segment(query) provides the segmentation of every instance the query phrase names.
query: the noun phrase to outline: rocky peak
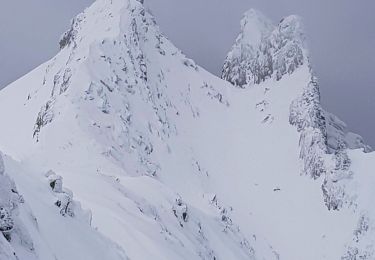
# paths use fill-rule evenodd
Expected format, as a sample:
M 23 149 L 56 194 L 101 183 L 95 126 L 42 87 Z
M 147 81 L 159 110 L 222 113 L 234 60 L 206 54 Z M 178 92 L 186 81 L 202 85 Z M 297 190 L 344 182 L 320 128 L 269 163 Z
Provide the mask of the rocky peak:
M 305 36 L 304 28 L 302 20 L 302 18 L 296 15 L 291 15 L 289 16 L 284 18 L 279 22 L 278 29 L 279 34 L 283 35 L 286 38 L 290 40 L 300 40 L 298 41 L 304 42 L 304 34 Z
M 327 217 L 326 209 L 337 210 L 358 203 L 353 198 L 358 194 L 351 189 L 354 178 L 362 173 L 350 167 L 362 165 L 346 148 L 362 147 L 363 139 L 347 132 L 345 124 L 324 111 L 321 106 L 318 80 L 312 74 L 309 66 L 302 23 L 298 16 L 288 16 L 275 25 L 258 11 L 248 10 L 241 23 L 242 30 L 224 65 L 223 78 L 242 88 L 269 81 L 252 89 L 234 91 L 232 86 L 210 74 L 188 59 L 161 34 L 151 15 L 145 11 L 141 0 L 99 0 L 75 19 L 60 43 L 62 49 L 56 57 L 0 93 L 0 117 L 8 119 L 10 110 L 15 121 L 0 128 L 0 136 L 18 136 L 14 139 L 2 138 L 1 148 L 17 158 L 25 158 L 24 167 L 31 165 L 39 171 L 30 171 L 32 178 L 28 178 L 6 159 L 7 173 L 15 180 L 27 202 L 37 210 L 41 209 L 38 220 L 41 230 L 53 230 L 46 238 L 50 245 L 59 244 L 55 258 L 64 259 L 65 251 L 87 240 L 89 247 L 77 251 L 82 257 L 68 256 L 75 259 L 120 259 L 115 256 L 96 256 L 96 248 L 104 253 L 118 252 L 104 243 L 102 247 L 90 241 L 94 233 L 75 234 L 74 220 L 88 225 L 91 217 L 80 210 L 79 199 L 93 212 L 95 226 L 129 255 L 129 259 L 298 259 L 356 259 L 362 255 L 357 248 L 367 245 L 363 239 L 374 234 L 367 231 L 371 219 L 365 213 L 358 222 L 358 227 L 350 226 L 358 220 L 358 215 L 348 216 L 348 221 L 341 222 L 341 218 Z M 8 202 L 15 190 L 10 180 L 5 178 L 0 156 L 0 210 L 4 220 L 0 225 L 4 240 L 17 238 L 17 213 Z M 343 247 L 355 227 L 355 241 L 346 258 L 334 248 Z M 300 179 L 299 171 L 322 185 L 311 185 Z M 40 185 L 36 183 L 45 171 L 41 166 L 54 170 L 46 173 Z M 63 178 L 76 196 L 62 185 Z M 55 234 L 65 230 L 69 231 L 55 239 Z M 281 238 L 291 237 L 287 246 Z M 0 260 L 3 249 L 0 233 Z M 370 208 L 358 204 L 359 210 Z
M 112 93 L 121 90 L 133 93 L 136 87 L 144 87 L 147 82 L 147 69 L 145 49 L 165 54 L 162 48 L 164 38 L 160 33 L 152 16 L 144 10 L 143 1 L 133 0 L 97 0 L 92 6 L 72 20 L 72 24 L 70 28 L 62 37 L 60 41 L 61 52 L 49 63 L 44 76 L 43 85 L 51 89 L 50 99 L 42 106 L 36 120 L 33 136 L 38 142 L 43 127 L 55 120 L 56 114 L 54 108 L 61 98 L 62 94 L 68 95 L 73 98 L 84 95 L 90 96 L 90 100 L 98 99 L 99 109 L 107 115 L 110 111 L 110 97 Z M 91 72 L 88 78 L 88 82 L 80 82 L 82 78 L 87 78 L 85 74 L 87 68 Z M 99 93 L 97 97 L 92 97 L 93 92 Z M 148 44 L 149 48 L 144 46 Z
M 303 27 L 301 20 L 298 16 L 292 15 L 281 20 L 278 26 L 274 26 L 270 21 L 257 11 L 251 10 L 245 14 L 241 24 L 242 30 L 233 47 L 228 55 L 223 67 L 222 78 L 239 87 L 244 88 L 249 85 L 258 84 L 270 78 L 274 78 L 279 81 L 285 74 L 291 74 L 300 66 L 307 63 L 307 51 L 305 45 L 305 39 Z
M 236 42 L 241 45 L 250 47 L 255 48 L 267 37 L 268 37 L 275 28 L 271 20 L 270 20 L 259 11 L 254 9 L 251 9 L 245 13 L 241 21 L 241 32 Z

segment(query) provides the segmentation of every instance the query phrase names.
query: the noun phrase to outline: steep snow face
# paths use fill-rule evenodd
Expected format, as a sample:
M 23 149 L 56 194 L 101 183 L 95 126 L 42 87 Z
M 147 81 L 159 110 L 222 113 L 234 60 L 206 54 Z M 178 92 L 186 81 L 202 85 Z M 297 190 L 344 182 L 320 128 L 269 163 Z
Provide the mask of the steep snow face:
M 74 211 L 79 205 L 92 211 L 92 224 L 100 233 L 119 245 L 118 254 L 134 259 L 337 259 L 364 255 L 373 235 L 367 227 L 372 215 L 354 208 L 365 209 L 366 193 L 355 200 L 362 177 L 352 181 L 353 172 L 362 165 L 344 148 L 326 147 L 330 135 L 340 140 L 341 134 L 329 134 L 325 112 L 319 103 L 319 86 L 311 73 L 300 19 L 295 16 L 287 17 L 276 27 L 257 11 L 249 11 L 242 22 L 243 30 L 225 65 L 223 77 L 241 88 L 236 88 L 231 84 L 212 75 L 187 58 L 163 36 L 151 15 L 145 11 L 140 0 L 99 0 L 72 21 L 72 26 L 60 41 L 61 50 L 57 56 L 0 92 L 0 118 L 8 123 L 0 128 L 0 149 L 19 161 L 21 168 L 37 169 L 21 176 L 16 170 L 12 175 L 31 208 L 39 206 L 36 194 L 53 206 L 37 209 L 41 223 L 49 217 L 41 212 L 52 210 L 63 221 L 61 237 L 67 238 L 66 232 L 76 228 L 74 215 L 86 222 L 90 216 L 83 210 Z M 51 239 L 51 253 L 59 252 L 58 241 Z M 43 182 L 45 188 L 40 190 L 37 183 L 29 189 L 26 181 Z M 106 245 L 92 244 L 99 252 L 105 252 Z M 76 235 L 76 245 L 89 235 Z M 116 259 L 117 255 L 100 257 L 101 259 Z M 74 201 L 71 193 L 63 187 L 69 187 L 74 193 Z M 301 173 L 314 179 L 301 177 Z M 31 233 L 33 241 L 37 234 Z M 77 248 L 67 243 L 68 248 Z
M 5 164 L 0 154 L 0 260 L 36 259 L 40 260 L 59 259 L 110 259 L 123 260 L 128 259 L 123 251 L 112 242 L 106 239 L 91 227 L 87 217 L 87 213 L 81 209 L 79 203 L 73 200 L 71 192 L 65 189 L 53 191 L 47 180 L 35 179 L 30 169 L 25 167 L 5 156 Z M 69 199 L 68 203 L 63 208 L 65 196 L 69 193 Z

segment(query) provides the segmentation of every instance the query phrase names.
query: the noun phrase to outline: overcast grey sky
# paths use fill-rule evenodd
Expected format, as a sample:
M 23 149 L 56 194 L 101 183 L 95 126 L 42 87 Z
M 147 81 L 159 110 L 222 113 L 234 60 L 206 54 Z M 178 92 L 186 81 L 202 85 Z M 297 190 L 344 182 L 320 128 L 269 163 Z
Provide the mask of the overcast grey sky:
M 189 56 L 196 60 L 199 64 L 214 73 L 219 74 L 223 62 L 239 31 L 239 22 L 243 13 L 250 8 L 255 8 L 260 10 L 276 22 L 284 16 L 291 14 L 298 14 L 303 17 L 309 38 L 311 54 L 315 70 L 320 79 L 323 103 L 326 108 L 343 119 L 353 131 L 362 135 L 371 145 L 375 147 L 375 32 L 375 0 L 145 0 L 146 4 L 158 20 L 160 27 L 171 40 Z M 0 88 L 24 74 L 56 53 L 59 38 L 69 25 L 71 18 L 94 0 L 1 0 L 0 9 Z

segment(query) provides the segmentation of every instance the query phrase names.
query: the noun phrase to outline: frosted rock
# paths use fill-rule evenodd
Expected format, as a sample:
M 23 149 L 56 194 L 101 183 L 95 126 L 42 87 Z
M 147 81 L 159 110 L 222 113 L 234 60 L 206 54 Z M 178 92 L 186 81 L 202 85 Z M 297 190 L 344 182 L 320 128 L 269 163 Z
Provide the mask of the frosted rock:
M 3 207 L 0 207 L 0 231 L 4 233 L 2 234 L 10 233 L 14 226 L 14 223 L 9 210 Z
M 174 205 L 173 210 L 174 215 L 181 221 L 183 222 L 187 222 L 188 220 L 188 209 L 186 204 L 182 202 L 182 200 L 181 198 L 177 198 L 176 201 L 176 205 Z M 183 226 L 183 225 L 180 221 L 180 225 Z
M 62 193 L 63 191 L 63 178 L 51 170 L 47 172 L 45 176 L 46 176 L 49 182 L 49 184 L 53 191 L 57 193 Z
M 228 55 L 223 67 L 222 78 L 230 82 L 234 85 L 243 88 L 249 85 L 258 84 L 270 78 L 274 78 L 279 81 L 285 74 L 291 74 L 299 67 L 308 62 L 304 32 L 301 20 L 298 16 L 290 16 L 282 19 L 278 26 L 276 27 L 258 11 L 251 10 L 245 14 L 241 24 L 241 33 L 231 51 Z

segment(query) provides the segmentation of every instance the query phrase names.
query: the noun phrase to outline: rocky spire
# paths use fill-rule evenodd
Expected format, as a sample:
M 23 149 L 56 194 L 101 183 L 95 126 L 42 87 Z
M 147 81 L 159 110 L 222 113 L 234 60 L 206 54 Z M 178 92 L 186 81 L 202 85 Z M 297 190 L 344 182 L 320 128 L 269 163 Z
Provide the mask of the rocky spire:
M 279 81 L 284 75 L 293 73 L 297 68 L 307 62 L 307 51 L 305 47 L 305 38 L 301 20 L 298 16 L 292 15 L 281 20 L 278 26 L 274 26 L 267 18 L 258 11 L 251 9 L 245 14 L 241 24 L 241 32 L 225 61 L 222 74 L 222 78 L 230 82 L 234 85 L 243 88 L 249 85 L 258 84 L 269 78 L 274 78 Z

